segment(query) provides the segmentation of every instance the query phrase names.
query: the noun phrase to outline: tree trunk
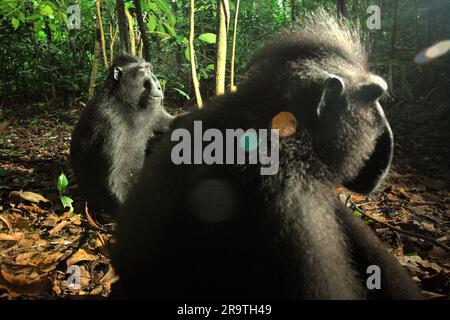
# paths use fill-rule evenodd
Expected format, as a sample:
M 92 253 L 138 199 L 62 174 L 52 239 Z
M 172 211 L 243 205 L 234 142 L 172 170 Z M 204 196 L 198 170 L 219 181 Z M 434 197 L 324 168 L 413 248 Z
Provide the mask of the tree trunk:
M 146 31 L 146 26 L 145 26 L 142 14 L 141 5 L 140 0 L 134 0 L 134 3 L 136 11 L 136 16 L 140 33 L 141 33 L 141 38 L 143 46 L 142 50 L 142 54 L 144 58 L 146 61 L 150 61 L 150 57 L 149 40 Z
M 231 61 L 230 82 L 230 91 L 233 92 L 236 90 L 235 83 L 235 57 L 236 41 L 237 29 L 238 21 L 239 7 L 240 1 L 236 0 L 235 5 L 234 26 L 233 31 L 232 42 L 231 57 Z
M 413 8 L 414 30 L 416 42 L 416 52 L 419 52 L 421 48 L 421 43 L 419 33 L 418 13 L 418 11 L 417 0 L 413 0 Z
M 111 18 L 111 22 L 109 26 L 110 40 L 110 61 L 112 62 L 114 58 L 114 51 L 115 41 L 116 41 L 119 29 L 117 25 L 115 28 L 115 30 L 113 33 L 113 24 L 115 20 L 114 17 L 114 13 Z
M 392 59 L 394 58 L 395 54 L 395 48 L 397 37 L 397 30 L 398 10 L 398 0 L 394 0 L 394 4 L 393 21 L 393 27 L 391 40 L 390 57 Z
M 129 52 L 129 48 L 127 30 L 127 25 L 125 9 L 124 4 L 124 0 L 117 0 L 116 2 L 116 6 L 118 18 L 118 22 L 120 41 L 120 49 L 123 53 L 127 53 Z
M 105 69 L 108 68 L 108 63 L 106 51 L 105 37 L 104 34 L 102 18 L 101 10 L 102 5 L 101 0 L 97 0 L 96 2 L 97 12 L 97 17 L 99 25 L 100 33 L 101 46 L 103 58 Z
M 283 16 L 285 21 L 287 21 L 288 18 L 287 17 L 286 2 L 286 0 L 282 0 Z
M 128 23 L 129 32 L 130 46 L 131 49 L 130 52 L 134 57 L 136 54 L 136 44 L 135 40 L 134 31 L 133 19 L 129 11 L 125 7 L 125 12 Z
M 345 0 L 337 0 L 337 13 L 339 18 L 343 19 L 348 17 L 348 14 L 346 5 Z
M 295 0 L 290 0 L 291 14 L 291 21 L 293 25 L 296 21 L 296 7 Z
M 359 0 L 353 0 L 352 9 L 352 14 L 354 22 L 355 25 L 357 30 L 361 29 L 360 28 L 360 21 L 358 11 L 359 6 L 358 1 Z
M 91 71 L 89 86 L 88 95 L 90 97 L 92 97 L 94 93 L 94 86 L 96 81 L 98 69 L 100 55 L 101 53 L 101 42 L 100 27 L 99 20 L 97 20 L 96 27 L 96 33 L 94 49 L 94 59 Z
M 194 18 L 195 4 L 194 0 L 190 0 L 190 25 L 189 44 L 190 58 L 192 78 L 198 108 L 203 108 L 203 103 L 200 91 L 199 82 L 197 74 L 196 65 L 194 46 L 194 37 L 195 25 Z
M 221 95 L 225 93 L 225 83 L 226 67 L 227 45 L 227 37 L 229 25 L 229 0 L 217 0 L 217 32 L 216 55 L 216 60 L 215 81 L 216 79 L 215 94 L 217 95 Z

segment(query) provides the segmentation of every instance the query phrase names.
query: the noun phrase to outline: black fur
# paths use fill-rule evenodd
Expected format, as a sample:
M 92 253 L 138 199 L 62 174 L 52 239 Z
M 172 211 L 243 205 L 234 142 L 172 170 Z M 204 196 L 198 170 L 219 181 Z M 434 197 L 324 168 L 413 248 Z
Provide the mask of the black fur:
M 343 184 L 358 192 L 368 192 L 378 185 L 390 166 L 393 143 L 391 130 L 377 99 L 385 90 L 385 82 L 368 71 L 365 55 L 356 36 L 324 13 L 313 15 L 302 31 L 288 32 L 264 47 L 254 60 L 251 74 L 235 93 L 216 98 L 202 109 L 175 119 L 173 129 L 186 128 L 192 133 L 194 120 L 202 120 L 204 130 L 215 127 L 223 132 L 228 128 L 269 128 L 273 117 L 283 111 L 291 112 L 299 122 L 295 134 L 280 138 L 280 169 L 276 175 L 261 176 L 258 165 L 173 165 L 170 152 L 175 144 L 167 134 L 152 150 L 152 157 L 146 160 L 141 178 L 119 217 L 116 249 L 113 256 L 113 263 L 120 276 L 116 295 L 121 297 L 178 298 L 258 298 L 347 299 L 382 298 L 391 299 L 420 299 L 421 295 L 404 270 L 386 250 L 370 229 L 338 201 L 334 192 L 336 186 Z M 367 267 L 374 264 L 381 268 L 382 290 L 368 290 L 365 284 Z M 377 96 L 368 94 L 366 87 L 379 88 Z
M 126 198 L 130 188 L 143 164 L 147 145 L 150 138 L 156 134 L 167 131 L 173 117 L 166 112 L 162 105 L 163 96 L 160 84 L 152 72 L 150 64 L 139 58 L 126 55 L 120 55 L 109 69 L 104 84 L 96 90 L 96 94 L 83 112 L 72 134 L 70 160 L 81 191 L 91 209 L 106 209 L 107 213 L 114 214 Z

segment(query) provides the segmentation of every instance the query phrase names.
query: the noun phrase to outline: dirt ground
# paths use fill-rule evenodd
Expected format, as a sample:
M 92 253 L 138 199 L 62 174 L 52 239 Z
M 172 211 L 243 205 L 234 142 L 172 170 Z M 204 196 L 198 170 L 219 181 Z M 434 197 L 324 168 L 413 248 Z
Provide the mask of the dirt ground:
M 111 294 L 111 286 L 117 279 L 110 262 L 112 235 L 115 226 L 114 221 L 103 220 L 94 222 L 86 213 L 83 200 L 79 194 L 68 161 L 71 131 L 82 107 L 72 110 L 53 110 L 43 107 L 9 106 L 3 105 L 0 109 L 0 299 L 52 299 L 92 295 L 105 298 Z M 422 106 L 398 108 L 389 112 L 396 140 L 394 165 L 388 178 L 376 193 L 369 196 L 353 195 L 341 188 L 337 188 L 337 195 L 370 225 L 396 258 L 406 267 L 429 299 L 448 299 L 450 291 L 450 129 L 450 120 Z M 56 185 L 57 177 L 63 172 L 67 177 L 70 185 L 64 194 L 74 199 L 75 215 L 63 208 Z M 74 287 L 69 278 L 71 265 L 79 266 L 76 271 L 80 273 L 80 288 Z

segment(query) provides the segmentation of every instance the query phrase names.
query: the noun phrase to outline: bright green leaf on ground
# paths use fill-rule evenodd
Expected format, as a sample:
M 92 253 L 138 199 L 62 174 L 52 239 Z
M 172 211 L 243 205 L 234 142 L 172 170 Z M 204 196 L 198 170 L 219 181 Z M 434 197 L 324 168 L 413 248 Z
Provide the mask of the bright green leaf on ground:
M 353 212 L 356 216 L 361 217 L 362 215 L 362 213 L 358 210 L 354 210 L 354 212 Z
M 64 208 L 71 208 L 73 210 L 72 204 L 74 200 L 69 197 L 65 196 L 61 196 L 60 199 L 62 204 Z
M 64 173 L 60 173 L 62 174 L 58 177 L 57 184 L 57 188 L 60 193 L 60 194 L 64 193 L 67 188 L 68 184 L 68 180 Z

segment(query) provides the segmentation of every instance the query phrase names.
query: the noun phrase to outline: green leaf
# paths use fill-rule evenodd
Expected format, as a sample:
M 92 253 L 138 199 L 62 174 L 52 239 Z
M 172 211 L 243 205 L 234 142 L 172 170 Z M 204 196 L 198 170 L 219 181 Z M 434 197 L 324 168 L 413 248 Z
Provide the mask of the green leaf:
M 163 41 L 171 38 L 171 36 L 163 30 L 164 31 L 161 31 L 157 30 L 159 31 L 154 31 L 153 34 L 161 38 Z
M 40 6 L 39 10 L 41 14 L 45 16 L 52 17 L 54 12 L 53 13 L 53 9 L 48 5 L 44 4 Z
M 183 45 L 187 45 L 188 43 L 186 37 L 178 35 L 175 38 L 177 44 L 182 46 Z
M 34 30 L 39 32 L 40 31 L 41 31 L 44 25 L 44 21 L 41 19 L 37 20 L 34 24 Z M 45 38 L 45 34 L 44 32 L 44 36 Z
M 61 196 L 60 199 L 62 204 L 64 208 L 70 208 L 72 212 L 73 211 L 73 207 L 72 205 L 73 201 L 74 200 L 69 197 L 65 196 Z
M 184 97 L 188 100 L 190 100 L 191 99 L 189 95 L 185 92 L 180 89 L 176 88 L 173 88 L 173 90 L 180 94 L 180 95 Z
M 363 215 L 362 214 L 359 210 L 354 210 L 353 214 L 354 212 L 354 216 L 355 215 L 359 217 Z
M 174 16 L 176 15 L 171 14 L 169 15 L 168 16 L 169 23 L 173 26 L 175 26 L 177 21 L 176 17 Z
M 188 46 L 184 51 L 185 56 L 186 60 L 190 62 L 191 61 L 190 58 L 190 50 Z
M 156 0 L 156 2 L 161 11 L 167 16 L 173 15 L 171 8 L 167 0 Z
M 197 38 L 202 41 L 211 44 L 215 44 L 216 42 L 216 35 L 213 33 L 204 33 Z
M 159 21 L 158 21 L 156 30 L 160 33 L 165 33 L 165 30 L 161 22 Z
M 152 2 L 153 3 L 149 3 L 148 6 L 148 10 L 155 12 L 153 13 L 157 13 L 161 10 L 159 10 L 157 4 Z
M 67 188 L 68 184 L 68 180 L 64 173 L 60 173 L 62 174 L 58 177 L 57 184 L 57 188 L 60 193 L 60 194 L 64 193 Z
M 150 32 L 151 32 L 155 31 L 157 24 L 157 19 L 155 15 L 152 15 L 149 17 L 149 21 L 147 22 L 147 26 Z
M 18 14 L 18 18 L 21 22 L 25 22 L 26 20 L 26 18 L 24 12 L 19 12 Z
M 0 168 L 0 176 L 5 176 L 6 174 L 6 170 L 2 168 Z
M 125 1 L 124 5 L 125 9 L 135 8 L 134 7 L 134 3 Z
M 19 20 L 16 18 L 12 18 L 11 23 L 15 31 L 16 29 L 17 31 L 17 29 L 19 26 Z
M 214 64 L 210 64 L 207 66 L 207 70 L 214 71 L 215 69 L 215 65 Z
M 40 40 L 44 40 L 46 39 L 46 35 L 44 31 L 41 30 L 38 32 L 38 36 Z
M 169 34 L 173 37 L 176 37 L 176 32 L 174 28 L 169 24 L 165 22 L 163 22 L 163 26 L 164 26 L 168 33 Z

